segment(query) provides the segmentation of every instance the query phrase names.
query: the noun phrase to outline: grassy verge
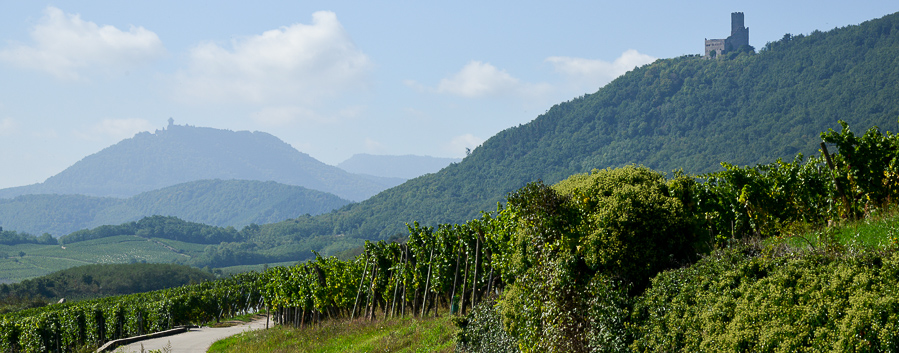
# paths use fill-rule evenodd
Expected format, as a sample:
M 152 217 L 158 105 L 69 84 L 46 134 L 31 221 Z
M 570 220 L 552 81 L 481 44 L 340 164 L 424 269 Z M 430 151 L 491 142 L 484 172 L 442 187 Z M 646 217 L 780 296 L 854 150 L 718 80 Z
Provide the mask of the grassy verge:
M 454 348 L 454 337 L 456 330 L 449 315 L 444 315 L 436 318 L 414 319 L 415 318 L 390 319 L 385 321 L 347 320 L 338 320 L 324 323 L 319 327 L 299 329 L 277 326 L 268 330 L 252 331 L 228 338 L 214 343 L 208 352 L 452 352 Z
M 794 235 L 786 235 L 768 238 L 763 241 L 763 245 L 776 247 L 781 246 L 794 249 L 820 249 L 835 246 L 854 248 L 879 248 L 884 249 L 899 246 L 899 210 L 891 210 L 873 214 L 862 220 L 845 220 L 824 229 L 797 229 L 793 230 Z

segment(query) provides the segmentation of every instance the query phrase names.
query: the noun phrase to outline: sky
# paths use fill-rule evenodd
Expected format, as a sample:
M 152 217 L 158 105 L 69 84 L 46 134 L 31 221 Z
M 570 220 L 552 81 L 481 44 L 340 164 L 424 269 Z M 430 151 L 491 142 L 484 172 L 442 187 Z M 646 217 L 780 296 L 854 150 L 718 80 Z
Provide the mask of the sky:
M 87 156 L 140 132 L 164 129 L 170 117 L 179 125 L 268 132 L 324 163 L 335 165 L 357 153 L 461 157 L 501 130 L 529 122 L 554 105 L 593 92 L 623 73 L 658 59 L 702 53 L 705 39 L 728 37 L 731 12 L 743 12 L 751 43 L 757 50 L 787 34 L 804 34 L 857 24 L 899 11 L 896 0 L 872 1 L 671 1 L 455 1 L 449 2 L 365 1 L 62 1 L 48 2 L 0 0 L 0 188 L 40 183 Z

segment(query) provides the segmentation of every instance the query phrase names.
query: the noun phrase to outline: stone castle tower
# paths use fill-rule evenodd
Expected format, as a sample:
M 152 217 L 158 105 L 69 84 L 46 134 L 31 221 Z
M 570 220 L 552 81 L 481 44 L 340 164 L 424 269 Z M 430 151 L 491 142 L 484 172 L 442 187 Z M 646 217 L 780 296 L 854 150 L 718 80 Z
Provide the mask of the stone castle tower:
M 749 45 L 749 28 L 744 26 L 744 14 L 741 12 L 735 12 L 731 14 L 731 35 L 725 39 L 705 39 L 705 57 L 709 58 L 713 55 L 717 56 L 740 48 L 740 47 Z

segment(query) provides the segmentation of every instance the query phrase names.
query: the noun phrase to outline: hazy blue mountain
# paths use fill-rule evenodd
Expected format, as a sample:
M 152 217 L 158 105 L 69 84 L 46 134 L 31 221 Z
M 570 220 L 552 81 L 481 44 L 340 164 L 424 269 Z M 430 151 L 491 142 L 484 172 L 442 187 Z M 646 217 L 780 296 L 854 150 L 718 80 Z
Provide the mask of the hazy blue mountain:
M 339 168 L 325 164 L 293 148 L 276 137 L 263 132 L 234 131 L 190 126 L 170 125 L 165 129 L 154 133 L 142 132 L 81 160 L 60 173 L 39 184 L 0 190 L 0 197 L 7 198 L 27 194 L 77 194 L 110 197 L 128 197 L 141 193 L 181 183 L 206 179 L 229 179 L 272 181 L 327 192 L 349 200 L 360 201 L 398 184 L 398 180 L 355 176 Z
M 412 179 L 425 174 L 434 173 L 451 164 L 461 162 L 460 158 L 442 158 L 426 156 L 408 155 L 397 156 L 386 155 L 356 154 L 336 166 L 351 173 L 362 174 L 391 178 Z
M 240 180 L 200 180 L 142 193 L 126 199 L 77 195 L 24 195 L 9 199 L 0 199 L 0 225 L 6 229 L 39 235 L 47 232 L 58 237 L 78 230 L 110 224 L 117 225 L 155 215 L 174 216 L 187 221 L 219 226 L 233 226 L 239 228 L 253 223 L 263 224 L 281 221 L 307 214 L 314 215 L 325 213 L 351 203 L 334 195 L 297 186 L 268 182 Z

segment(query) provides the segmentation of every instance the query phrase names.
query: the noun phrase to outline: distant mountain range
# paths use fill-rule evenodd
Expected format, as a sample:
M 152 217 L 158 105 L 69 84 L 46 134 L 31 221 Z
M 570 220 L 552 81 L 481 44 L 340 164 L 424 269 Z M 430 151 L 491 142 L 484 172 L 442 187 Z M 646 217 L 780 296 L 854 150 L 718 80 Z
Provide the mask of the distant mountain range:
M 144 192 L 182 183 L 207 179 L 272 181 L 330 193 L 352 201 L 361 201 L 385 189 L 402 183 L 405 179 L 356 175 L 323 163 L 295 149 L 272 135 L 262 132 L 235 131 L 170 124 L 167 129 L 140 133 L 83 159 L 42 183 L 0 190 L 0 199 L 29 194 L 74 194 L 103 197 L 129 197 Z
M 357 154 L 337 165 L 340 168 L 351 173 L 371 175 L 376 177 L 393 178 L 412 179 L 425 174 L 434 173 L 451 164 L 461 162 L 460 158 L 442 158 L 426 156 L 406 155 L 399 156 L 385 155 Z
M 240 180 L 200 180 L 142 193 L 126 199 L 77 195 L 44 194 L 40 195 L 24 195 L 9 199 L 0 199 L 0 225 L 6 229 L 38 235 L 48 233 L 58 237 L 83 229 L 92 228 L 102 225 L 116 225 L 155 215 L 172 216 L 188 221 L 223 227 L 228 226 L 241 227 L 251 224 L 266 224 L 294 218 L 303 215 L 319 215 L 351 203 L 334 195 L 301 187 L 271 182 Z

